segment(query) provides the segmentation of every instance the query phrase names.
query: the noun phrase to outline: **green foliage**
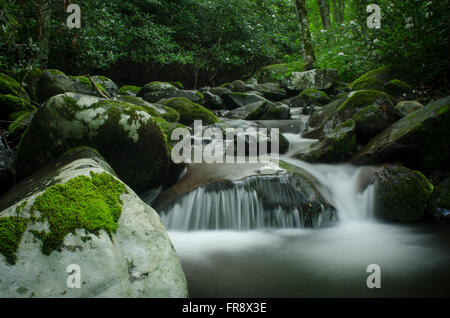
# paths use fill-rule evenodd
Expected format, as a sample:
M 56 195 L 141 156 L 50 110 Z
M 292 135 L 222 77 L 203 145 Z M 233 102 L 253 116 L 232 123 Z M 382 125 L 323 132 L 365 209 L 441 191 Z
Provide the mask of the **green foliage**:
M 54 250 L 60 250 L 62 244 L 66 235 L 70 233 L 74 233 L 76 229 L 85 229 L 90 233 L 98 234 L 100 230 L 104 230 L 109 234 L 114 233 L 118 227 L 118 221 L 120 217 L 122 209 L 122 202 L 119 197 L 125 190 L 125 185 L 107 173 L 97 174 L 91 172 L 91 177 L 83 176 L 79 176 L 70 180 L 65 184 L 60 184 L 50 187 L 41 195 L 37 197 L 32 209 L 37 210 L 42 214 L 38 221 L 48 221 L 50 227 L 49 231 L 44 231 L 35 234 L 43 240 L 43 253 L 48 255 Z

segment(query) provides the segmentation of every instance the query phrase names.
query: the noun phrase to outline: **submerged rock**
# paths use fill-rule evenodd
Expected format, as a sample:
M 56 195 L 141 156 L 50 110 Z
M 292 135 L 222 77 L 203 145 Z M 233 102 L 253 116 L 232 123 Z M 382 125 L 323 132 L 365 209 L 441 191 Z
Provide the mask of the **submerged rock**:
M 377 217 L 383 220 L 398 222 L 412 222 L 422 220 L 426 212 L 429 200 L 433 191 L 433 186 L 424 175 L 417 171 L 413 171 L 402 166 L 393 165 L 389 165 L 380 168 L 375 171 L 374 177 L 377 195 L 375 212 Z
M 93 152 L 82 149 L 62 158 L 57 162 L 53 162 L 11 190 L 0 202 L 0 271 L 2 275 L 0 282 L 0 297 L 58 297 L 81 298 L 104 297 L 188 297 L 185 277 L 175 251 L 164 227 L 155 211 L 141 200 L 134 192 L 117 178 L 110 166 Z M 69 288 L 67 282 L 73 270 L 80 271 L 80 288 Z M 72 263 L 77 266 L 69 268 Z
M 162 182 L 167 174 L 168 164 L 167 143 L 161 129 L 144 108 L 124 102 L 105 100 L 91 96 L 72 93 L 67 93 L 53 97 L 40 107 L 22 138 L 17 150 L 17 160 L 21 179 L 35 171 L 49 160 L 57 157 L 72 147 L 83 146 L 90 146 L 99 150 L 113 167 L 123 181 L 137 191 L 147 190 L 151 187 L 158 187 Z
M 225 229 L 244 230 L 269 227 L 284 228 L 318 227 L 336 220 L 336 209 L 332 206 L 329 193 L 316 179 L 304 170 L 282 163 L 283 168 L 271 163 L 260 164 L 220 164 L 213 167 L 206 165 L 189 165 L 187 173 L 183 177 L 176 185 L 162 193 L 155 204 L 160 207 L 161 216 L 168 229 L 187 230 Z

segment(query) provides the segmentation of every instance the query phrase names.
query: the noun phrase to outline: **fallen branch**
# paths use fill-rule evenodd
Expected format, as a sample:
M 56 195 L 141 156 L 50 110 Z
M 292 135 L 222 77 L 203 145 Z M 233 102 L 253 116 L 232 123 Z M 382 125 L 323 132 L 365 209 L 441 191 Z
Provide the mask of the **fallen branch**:
M 98 87 L 96 83 L 94 81 L 88 73 L 87 75 L 86 75 L 89 80 L 95 89 L 103 98 L 107 99 L 111 99 L 112 98 L 108 96 L 107 93 L 102 92 Z

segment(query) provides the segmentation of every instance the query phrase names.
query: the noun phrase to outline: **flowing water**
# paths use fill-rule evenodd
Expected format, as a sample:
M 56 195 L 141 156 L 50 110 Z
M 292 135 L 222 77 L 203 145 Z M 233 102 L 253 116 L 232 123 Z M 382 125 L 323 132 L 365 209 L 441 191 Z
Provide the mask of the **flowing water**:
M 447 227 L 436 225 L 400 225 L 384 224 L 374 220 L 375 192 L 372 185 L 362 189 L 360 181 L 363 169 L 345 165 L 313 165 L 290 158 L 292 153 L 310 145 L 313 141 L 300 138 L 299 134 L 289 133 L 284 135 L 291 141 L 291 149 L 282 160 L 307 171 L 329 190 L 331 202 L 337 211 L 338 221 L 328 226 L 318 218 L 310 224 L 314 228 L 304 228 L 305 220 L 301 219 L 289 203 L 302 199 L 300 194 L 289 191 L 289 181 L 279 177 L 281 181 L 277 183 L 263 183 L 268 188 L 259 192 L 238 182 L 229 187 L 213 189 L 198 188 L 184 197 L 162 217 L 184 268 L 192 297 L 415 297 L 450 297 L 450 249 L 450 232 Z M 372 263 L 381 267 L 381 289 L 369 289 L 365 283 L 369 275 L 367 268 Z M 274 198 L 281 198 L 274 204 L 266 205 L 261 193 L 267 193 Z

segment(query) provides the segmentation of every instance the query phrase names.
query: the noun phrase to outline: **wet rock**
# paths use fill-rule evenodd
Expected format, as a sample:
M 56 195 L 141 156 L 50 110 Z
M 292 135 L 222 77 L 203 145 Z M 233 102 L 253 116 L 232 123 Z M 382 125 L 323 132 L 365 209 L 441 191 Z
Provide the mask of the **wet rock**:
M 450 158 L 449 142 L 450 134 L 450 97 L 446 97 L 430 104 L 412 113 L 396 122 L 378 135 L 357 154 L 352 160 L 352 163 L 366 165 L 388 162 L 399 162 L 410 167 L 417 169 L 421 168 L 426 169 L 440 169 L 445 170 L 449 168 Z
M 433 191 L 433 186 L 424 175 L 417 171 L 413 171 L 402 166 L 394 165 L 388 165 L 377 169 L 374 175 L 376 194 L 376 205 L 375 209 L 376 217 L 383 220 L 395 222 L 412 222 L 422 220 L 426 212 L 429 200 Z

